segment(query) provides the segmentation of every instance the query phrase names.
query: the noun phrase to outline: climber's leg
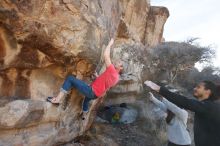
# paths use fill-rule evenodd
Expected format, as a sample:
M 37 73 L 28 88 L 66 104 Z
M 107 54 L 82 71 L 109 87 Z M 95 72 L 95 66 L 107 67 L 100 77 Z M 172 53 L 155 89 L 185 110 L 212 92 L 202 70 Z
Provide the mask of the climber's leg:
M 82 120 L 86 120 L 85 119 L 87 116 L 89 109 L 89 105 L 90 101 L 95 99 L 95 97 L 93 98 L 89 98 L 85 96 L 85 97 L 82 103 L 82 112 L 81 117 L 82 115 Z
M 72 89 L 70 88 L 74 88 L 76 89 L 82 94 L 87 97 L 92 98 L 94 98 L 94 94 L 91 87 L 86 83 L 85 82 L 78 79 L 73 76 L 68 76 L 64 83 L 62 87 L 63 92 L 67 93 Z
M 90 98 L 89 98 L 85 96 L 85 97 L 82 104 L 82 108 L 83 112 L 88 112 L 89 110 L 89 102 L 94 99 Z
M 52 99 L 52 103 L 59 103 L 61 98 L 66 94 L 70 93 L 69 92 L 72 88 L 76 88 L 80 93 L 87 97 L 92 99 L 95 98 L 95 95 L 91 87 L 84 82 L 78 79 L 73 76 L 68 76 L 64 82 L 60 92 L 57 97 Z

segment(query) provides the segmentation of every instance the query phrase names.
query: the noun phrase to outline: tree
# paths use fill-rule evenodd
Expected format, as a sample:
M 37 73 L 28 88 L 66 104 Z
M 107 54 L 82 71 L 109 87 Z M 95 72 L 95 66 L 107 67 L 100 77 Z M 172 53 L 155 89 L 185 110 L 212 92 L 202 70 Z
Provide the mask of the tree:
M 202 47 L 198 45 L 194 45 L 190 42 L 191 43 L 183 42 L 164 42 L 155 47 L 156 48 L 151 49 L 150 53 L 152 66 L 156 67 L 158 71 L 156 72 L 165 72 L 168 76 L 170 84 L 171 83 L 173 83 L 179 73 L 189 69 L 193 68 L 195 63 L 198 62 L 209 62 L 212 57 L 213 57 L 214 53 L 214 51 L 209 47 Z

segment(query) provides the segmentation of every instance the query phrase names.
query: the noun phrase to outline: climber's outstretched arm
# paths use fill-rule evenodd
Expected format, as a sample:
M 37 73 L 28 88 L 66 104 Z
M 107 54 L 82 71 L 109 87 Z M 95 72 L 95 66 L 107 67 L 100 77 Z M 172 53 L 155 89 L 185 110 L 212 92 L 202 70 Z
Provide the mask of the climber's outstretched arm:
M 112 38 L 106 48 L 104 54 L 104 59 L 106 66 L 107 67 L 113 63 L 111 63 L 110 52 L 111 46 L 113 45 L 114 41 L 114 39 Z

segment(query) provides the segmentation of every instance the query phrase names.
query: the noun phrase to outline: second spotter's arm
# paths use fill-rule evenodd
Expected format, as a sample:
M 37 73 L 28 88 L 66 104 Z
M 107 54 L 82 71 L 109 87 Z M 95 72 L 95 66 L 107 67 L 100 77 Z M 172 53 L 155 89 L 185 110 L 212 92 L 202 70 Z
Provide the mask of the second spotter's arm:
M 159 100 L 150 92 L 149 95 L 150 93 L 150 101 L 151 101 L 162 110 L 165 112 L 167 111 L 167 107 L 164 103 Z

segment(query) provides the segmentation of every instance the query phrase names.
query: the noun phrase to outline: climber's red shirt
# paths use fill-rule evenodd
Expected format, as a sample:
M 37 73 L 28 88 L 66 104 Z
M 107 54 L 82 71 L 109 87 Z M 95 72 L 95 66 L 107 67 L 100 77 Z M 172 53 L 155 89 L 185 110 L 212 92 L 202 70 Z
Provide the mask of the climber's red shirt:
M 97 77 L 95 81 L 91 84 L 93 91 L 97 97 L 99 97 L 103 96 L 108 89 L 116 85 L 119 80 L 119 74 L 117 70 L 115 68 L 113 64 L 109 65 L 106 69 L 104 73 L 103 73 L 98 77 Z

